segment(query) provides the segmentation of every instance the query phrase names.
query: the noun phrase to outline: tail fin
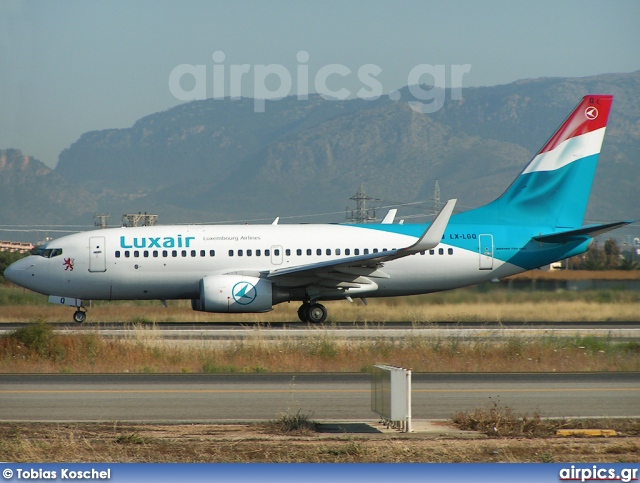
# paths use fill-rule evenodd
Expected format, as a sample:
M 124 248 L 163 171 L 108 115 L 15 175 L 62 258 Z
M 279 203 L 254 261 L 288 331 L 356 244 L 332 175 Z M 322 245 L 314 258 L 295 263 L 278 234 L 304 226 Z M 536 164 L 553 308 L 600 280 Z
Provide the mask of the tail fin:
M 574 228 L 582 225 L 613 98 L 611 95 L 589 95 L 584 97 L 571 114 L 515 180 L 503 195 L 485 207 L 497 211 L 497 215 L 505 221 L 551 226 L 561 228 Z

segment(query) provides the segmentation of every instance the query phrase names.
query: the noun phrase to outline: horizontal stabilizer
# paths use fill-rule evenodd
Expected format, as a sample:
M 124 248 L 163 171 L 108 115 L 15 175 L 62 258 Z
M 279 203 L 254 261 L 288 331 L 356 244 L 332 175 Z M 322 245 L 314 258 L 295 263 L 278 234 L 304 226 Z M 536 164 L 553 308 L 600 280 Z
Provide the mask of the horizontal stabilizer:
M 394 220 L 398 210 L 396 209 L 390 209 L 387 214 L 381 222 L 381 224 L 392 224 Z
M 587 236 L 593 237 L 632 223 L 632 221 L 622 221 L 606 224 L 598 224 L 588 225 L 580 228 L 548 234 L 535 236 L 533 239 L 540 242 L 551 243 L 564 243 L 575 240 L 577 238 Z

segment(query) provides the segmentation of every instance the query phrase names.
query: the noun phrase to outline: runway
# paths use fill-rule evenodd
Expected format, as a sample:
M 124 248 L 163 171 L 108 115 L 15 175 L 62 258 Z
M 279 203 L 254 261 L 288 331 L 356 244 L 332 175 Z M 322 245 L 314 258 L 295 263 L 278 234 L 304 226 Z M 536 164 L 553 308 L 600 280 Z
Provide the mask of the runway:
M 144 332 L 152 333 L 155 339 L 196 341 L 201 340 L 217 340 L 224 341 L 257 338 L 264 340 L 276 340 L 284 337 L 295 338 L 309 337 L 317 334 L 344 339 L 365 340 L 375 338 L 400 339 L 408 336 L 427 337 L 455 337 L 465 339 L 496 339 L 514 337 L 582 337 L 587 336 L 604 337 L 617 340 L 640 339 L 640 322 L 630 321 L 570 322 L 512 321 L 494 323 L 478 322 L 453 323 L 449 322 L 421 323 L 402 322 L 370 323 L 339 322 L 321 325 L 312 325 L 300 322 L 282 322 L 266 324 L 226 323 L 173 323 L 169 322 L 136 324 L 126 323 L 95 323 L 82 325 L 71 323 L 51 323 L 55 331 L 62 334 L 97 333 L 104 337 L 123 338 L 131 337 L 132 333 L 140 335 Z M 0 335 L 28 326 L 28 323 L 1 323 L 0 328 Z
M 186 422 L 251 421 L 276 419 L 286 411 L 295 413 L 299 409 L 316 420 L 333 420 L 368 421 L 378 418 L 370 409 L 370 374 L 252 374 L 208 375 L 161 374 L 155 375 L 132 374 L 38 375 L 10 374 L 0 375 L 0 421 L 73 421 Z M 495 403 L 510 407 L 519 414 L 537 411 L 544 417 L 640 417 L 640 373 L 502 374 L 422 374 L 414 373 L 412 387 L 413 419 L 448 419 L 457 411 L 487 407 Z

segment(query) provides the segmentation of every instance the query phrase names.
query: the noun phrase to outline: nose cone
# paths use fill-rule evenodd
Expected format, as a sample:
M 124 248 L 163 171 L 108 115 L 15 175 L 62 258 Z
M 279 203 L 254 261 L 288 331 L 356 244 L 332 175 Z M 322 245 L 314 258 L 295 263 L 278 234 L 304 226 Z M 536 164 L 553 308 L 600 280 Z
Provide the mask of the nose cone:
M 33 266 L 33 265 L 28 259 L 32 257 L 27 257 L 27 258 L 19 260 L 13 263 L 6 268 L 4 272 L 4 277 L 8 280 L 18 285 L 25 286 L 25 281 L 26 273 L 27 269 Z

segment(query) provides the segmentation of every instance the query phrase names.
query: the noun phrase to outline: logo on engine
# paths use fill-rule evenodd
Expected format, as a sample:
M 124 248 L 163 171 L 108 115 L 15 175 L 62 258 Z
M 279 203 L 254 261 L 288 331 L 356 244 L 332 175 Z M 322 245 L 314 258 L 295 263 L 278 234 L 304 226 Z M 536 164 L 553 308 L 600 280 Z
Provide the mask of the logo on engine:
M 234 299 L 238 304 L 243 305 L 248 305 L 252 303 L 255 299 L 257 295 L 257 291 L 255 286 L 248 282 L 239 282 L 234 285 L 232 290 L 232 294 Z

